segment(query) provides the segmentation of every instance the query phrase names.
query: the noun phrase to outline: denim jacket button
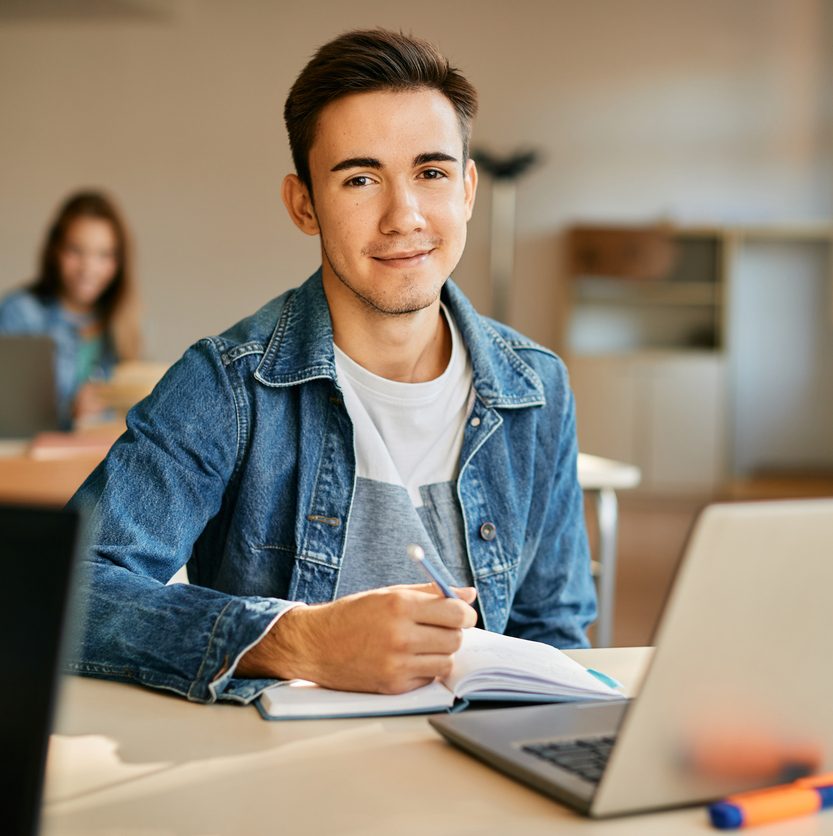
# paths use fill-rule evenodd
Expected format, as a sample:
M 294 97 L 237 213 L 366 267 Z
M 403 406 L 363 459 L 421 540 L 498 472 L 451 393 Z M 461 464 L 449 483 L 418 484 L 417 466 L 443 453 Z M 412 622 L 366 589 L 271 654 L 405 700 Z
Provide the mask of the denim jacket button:
M 488 541 L 494 540 L 497 534 L 496 527 L 492 522 L 486 522 L 481 525 L 479 531 L 480 535 L 483 540 Z
M 481 424 L 481 420 L 480 418 L 475 416 L 476 417 L 471 418 L 470 423 L 471 427 L 477 427 Z

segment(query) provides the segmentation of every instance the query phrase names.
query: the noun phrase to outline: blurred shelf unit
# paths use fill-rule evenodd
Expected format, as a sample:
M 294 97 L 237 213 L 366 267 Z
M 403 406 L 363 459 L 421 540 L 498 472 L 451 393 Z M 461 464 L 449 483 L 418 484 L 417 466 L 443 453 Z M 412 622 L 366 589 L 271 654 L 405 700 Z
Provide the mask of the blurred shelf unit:
M 576 397 L 580 447 L 585 452 L 630 462 L 642 468 L 641 491 L 706 494 L 719 492 L 728 479 L 776 469 L 817 466 L 833 469 L 833 270 L 833 223 L 760 226 L 580 225 L 567 230 L 565 269 L 569 310 L 561 343 Z
M 633 351 L 648 349 L 718 349 L 722 346 L 725 260 L 727 249 L 725 236 L 720 229 L 706 227 L 674 228 L 667 226 L 641 227 L 580 226 L 571 228 L 567 237 L 568 282 L 571 312 L 566 340 L 569 354 Z

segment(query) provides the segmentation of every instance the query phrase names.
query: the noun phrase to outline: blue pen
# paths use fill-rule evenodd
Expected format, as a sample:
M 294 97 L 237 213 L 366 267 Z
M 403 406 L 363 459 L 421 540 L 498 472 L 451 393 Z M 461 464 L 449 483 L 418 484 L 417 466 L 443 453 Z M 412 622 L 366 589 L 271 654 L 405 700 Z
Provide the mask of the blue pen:
M 436 584 L 446 598 L 452 598 L 457 599 L 458 597 L 454 592 L 442 578 L 436 570 L 425 558 L 425 554 L 423 548 L 416 544 L 409 544 L 406 549 L 409 558 L 420 566 L 432 582 Z

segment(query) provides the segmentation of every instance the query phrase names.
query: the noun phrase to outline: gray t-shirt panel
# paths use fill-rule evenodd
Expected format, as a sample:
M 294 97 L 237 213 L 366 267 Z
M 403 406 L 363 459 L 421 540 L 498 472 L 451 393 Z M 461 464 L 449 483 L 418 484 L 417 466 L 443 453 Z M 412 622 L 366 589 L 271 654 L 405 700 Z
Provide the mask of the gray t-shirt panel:
M 411 542 L 422 546 L 429 561 L 438 569 L 446 581 L 455 586 L 472 586 L 472 575 L 467 556 L 461 513 L 453 482 L 436 483 L 419 488 L 424 505 L 416 509 L 405 487 L 359 477 L 356 482 L 356 488 L 336 595 L 340 597 L 357 592 L 397 584 L 426 583 L 426 575 L 407 557 L 406 548 Z

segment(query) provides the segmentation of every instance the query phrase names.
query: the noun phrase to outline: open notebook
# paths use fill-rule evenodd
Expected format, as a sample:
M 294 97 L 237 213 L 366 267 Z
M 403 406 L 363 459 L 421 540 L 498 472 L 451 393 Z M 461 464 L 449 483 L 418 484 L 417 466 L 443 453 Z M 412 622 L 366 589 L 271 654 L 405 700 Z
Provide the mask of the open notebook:
M 518 702 L 551 702 L 622 699 L 622 694 L 560 651 L 547 645 L 472 628 L 464 631 L 462 647 L 455 655 L 451 674 L 445 679 L 403 694 L 386 695 L 330 690 L 303 680 L 283 682 L 267 689 L 256 703 L 264 719 L 302 719 L 426 713 L 460 709 L 473 700 L 494 700 Z

